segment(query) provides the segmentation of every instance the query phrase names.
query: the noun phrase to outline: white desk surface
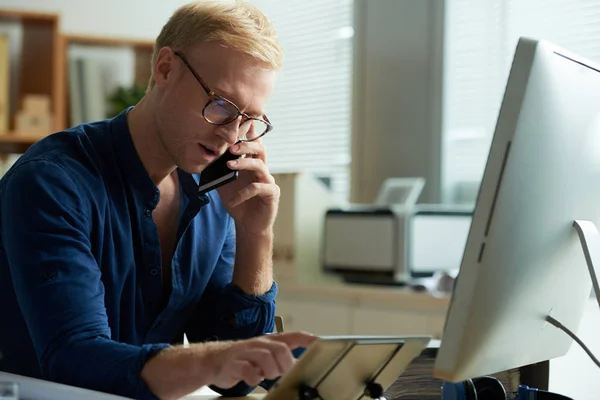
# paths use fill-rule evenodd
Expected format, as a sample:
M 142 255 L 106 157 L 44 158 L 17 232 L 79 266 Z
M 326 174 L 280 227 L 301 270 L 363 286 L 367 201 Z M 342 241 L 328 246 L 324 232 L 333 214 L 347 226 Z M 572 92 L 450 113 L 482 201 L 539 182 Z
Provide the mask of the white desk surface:
M 10 382 L 19 384 L 19 396 L 24 399 L 49 400 L 79 400 L 83 399 L 90 400 L 128 400 L 126 398 L 80 388 L 32 378 L 7 373 L 0 371 L 0 382 Z M 204 387 L 179 400 L 223 400 L 226 399 L 207 387 Z M 259 387 L 252 395 L 246 397 L 230 398 L 226 398 L 229 400 L 239 399 L 254 400 L 264 399 L 266 391 Z
M 208 388 L 209 387 L 204 387 L 182 398 L 181 400 L 221 400 L 225 399 L 217 393 Z M 226 398 L 228 400 L 243 399 L 252 400 L 259 399 L 263 399 L 265 395 L 265 391 L 260 388 L 258 388 L 255 393 L 245 397 Z
M 226 398 L 217 395 L 190 395 L 180 399 L 183 400 L 222 400 Z M 265 395 L 263 394 L 258 395 L 251 395 L 244 397 L 227 398 L 225 399 L 230 400 L 244 400 L 242 399 L 249 400 L 258 400 L 263 399 Z

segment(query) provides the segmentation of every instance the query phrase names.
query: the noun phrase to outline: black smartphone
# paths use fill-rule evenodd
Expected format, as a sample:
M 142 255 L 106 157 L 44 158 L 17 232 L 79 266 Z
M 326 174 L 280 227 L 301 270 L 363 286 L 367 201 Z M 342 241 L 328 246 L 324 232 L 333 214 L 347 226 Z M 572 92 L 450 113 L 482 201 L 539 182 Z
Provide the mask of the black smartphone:
M 232 154 L 228 149 L 225 153 L 211 164 L 204 170 L 200 173 L 199 186 L 198 191 L 202 194 L 206 193 L 210 191 L 237 179 L 239 171 L 230 169 L 227 165 L 228 161 L 241 158 L 241 156 Z

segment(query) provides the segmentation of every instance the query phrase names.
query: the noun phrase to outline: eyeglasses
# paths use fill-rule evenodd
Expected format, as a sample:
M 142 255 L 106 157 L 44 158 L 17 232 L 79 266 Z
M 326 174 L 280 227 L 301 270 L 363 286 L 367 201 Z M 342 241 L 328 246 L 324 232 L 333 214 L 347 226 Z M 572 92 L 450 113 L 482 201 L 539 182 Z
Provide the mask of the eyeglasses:
M 239 126 L 239 140 L 246 142 L 257 140 L 273 129 L 273 126 L 265 115 L 261 118 L 250 116 L 240 110 L 238 106 L 231 101 L 223 97 L 218 95 L 207 86 L 202 79 L 192 67 L 183 54 L 175 50 L 174 54 L 180 58 L 195 78 L 203 88 L 209 98 L 208 102 L 205 105 L 202 114 L 205 120 L 211 124 L 216 125 L 225 125 L 237 120 L 240 115 L 243 121 Z

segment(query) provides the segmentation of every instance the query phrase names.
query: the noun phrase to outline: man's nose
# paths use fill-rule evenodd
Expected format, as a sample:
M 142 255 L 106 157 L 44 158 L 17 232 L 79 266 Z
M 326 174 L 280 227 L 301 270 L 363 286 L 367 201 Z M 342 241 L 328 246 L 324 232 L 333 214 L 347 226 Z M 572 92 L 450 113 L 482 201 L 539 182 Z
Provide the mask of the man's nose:
M 224 140 L 230 145 L 235 144 L 238 140 L 240 131 L 239 130 L 239 118 L 229 123 L 224 125 L 220 125 L 216 127 L 216 132 L 218 136 L 220 136 Z

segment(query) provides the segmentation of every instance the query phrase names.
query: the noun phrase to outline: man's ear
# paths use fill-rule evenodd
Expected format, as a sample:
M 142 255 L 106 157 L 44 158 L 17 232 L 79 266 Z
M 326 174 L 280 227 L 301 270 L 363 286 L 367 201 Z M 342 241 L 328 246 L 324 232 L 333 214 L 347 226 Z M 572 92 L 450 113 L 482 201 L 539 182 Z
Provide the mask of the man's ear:
M 153 68 L 153 76 L 155 81 L 155 85 L 159 88 L 165 88 L 169 80 L 173 80 L 174 75 L 173 73 L 175 65 L 175 55 L 173 51 L 168 47 L 164 47 L 160 49 L 160 50 Z

